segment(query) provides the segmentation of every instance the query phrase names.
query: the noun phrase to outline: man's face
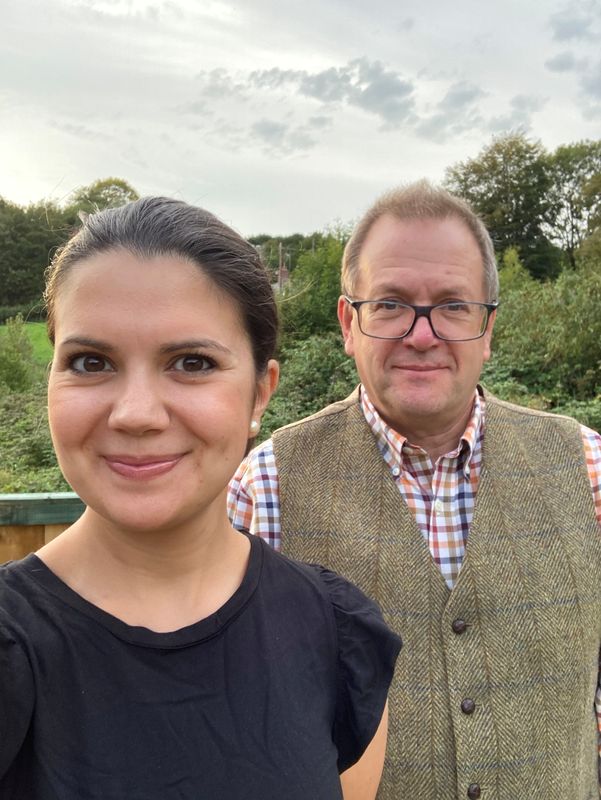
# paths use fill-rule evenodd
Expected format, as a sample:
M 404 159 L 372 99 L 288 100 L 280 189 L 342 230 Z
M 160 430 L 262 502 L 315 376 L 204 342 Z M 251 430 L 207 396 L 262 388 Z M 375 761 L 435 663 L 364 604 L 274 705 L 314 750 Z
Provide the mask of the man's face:
M 379 413 L 389 425 L 412 441 L 419 443 L 424 437 L 443 436 L 465 425 L 470 415 L 474 392 L 483 364 L 490 356 L 490 344 L 494 318 L 490 320 L 484 337 L 464 342 L 448 342 L 435 338 L 427 318 L 419 318 L 410 334 L 402 340 L 383 340 L 368 337 L 360 331 L 356 312 L 341 298 L 338 309 L 347 354 L 354 357 L 361 380 Z M 400 220 L 388 215 L 376 221 L 370 231 L 361 251 L 353 298 L 360 300 L 392 299 L 415 305 L 430 305 L 457 300 L 486 302 L 482 259 L 477 243 L 466 225 L 457 218 L 418 220 Z

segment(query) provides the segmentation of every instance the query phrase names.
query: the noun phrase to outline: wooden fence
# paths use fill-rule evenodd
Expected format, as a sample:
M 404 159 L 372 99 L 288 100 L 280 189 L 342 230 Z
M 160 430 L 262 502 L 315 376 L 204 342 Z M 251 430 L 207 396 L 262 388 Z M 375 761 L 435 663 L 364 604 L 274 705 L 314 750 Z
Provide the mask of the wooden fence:
M 79 497 L 73 493 L 37 493 L 33 494 L 0 494 L 0 563 L 21 558 L 37 549 L 58 535 L 81 515 L 84 506 Z

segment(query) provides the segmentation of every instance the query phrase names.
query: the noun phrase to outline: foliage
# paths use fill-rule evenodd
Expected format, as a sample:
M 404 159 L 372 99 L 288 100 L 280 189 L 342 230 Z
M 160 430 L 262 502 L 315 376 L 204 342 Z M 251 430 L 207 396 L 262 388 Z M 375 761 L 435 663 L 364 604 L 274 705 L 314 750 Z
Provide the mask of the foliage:
M 276 428 L 317 411 L 324 406 L 347 396 L 358 382 L 354 361 L 345 354 L 340 333 L 331 331 L 323 334 L 315 334 L 282 348 L 281 359 L 281 377 L 279 387 L 264 415 L 261 433 L 263 438 L 268 438 Z
M 325 234 L 320 232 L 316 232 L 312 234 L 306 235 L 298 233 L 283 237 L 273 237 L 263 234 L 250 237 L 249 241 L 259 250 L 264 263 L 268 269 L 274 283 L 278 280 L 280 264 L 290 273 L 295 270 L 299 259 L 303 254 L 309 251 L 313 252 L 324 242 Z
M 0 325 L 6 322 L 7 319 L 15 317 L 19 315 L 26 321 L 38 320 L 45 319 L 46 313 L 41 301 L 37 302 L 17 305 L 0 306 Z
M 340 292 L 340 266 L 344 245 L 344 241 L 341 234 L 329 234 L 315 250 L 303 253 L 298 260 L 298 265 L 280 299 L 280 306 L 283 325 L 283 334 L 284 342 L 306 338 L 313 335 L 338 329 L 336 312 L 337 302 Z
M 56 207 L 39 204 L 23 208 L 0 199 L 0 282 L 1 290 L 0 301 L 3 306 L 30 306 L 39 303 L 44 283 L 44 271 L 53 252 L 65 237 L 64 227 Z
M 39 370 L 34 359 L 32 345 L 26 332 L 22 317 L 18 316 L 7 321 L 0 340 L 0 385 L 14 391 L 24 390 L 31 387 Z
M 110 178 L 97 180 L 89 185 L 80 187 L 73 192 L 67 201 L 65 212 L 68 217 L 75 218 L 79 212 L 90 213 L 107 208 L 115 208 L 140 198 L 138 192 L 125 180 L 119 178 L 110 177 Z
M 514 247 L 510 247 L 502 254 L 501 263 L 499 267 L 499 276 L 500 296 L 505 297 L 508 292 L 516 290 L 527 291 L 532 285 L 533 279 L 520 260 L 518 250 Z
M 38 381 L 31 389 L 17 392 L 8 392 L 0 385 L 0 451 L 2 455 L 2 461 L 0 465 L 0 493 L 55 491 L 67 491 L 69 488 L 59 470 L 53 450 L 46 418 L 46 393 L 43 381 Z
M 512 133 L 496 138 L 475 157 L 448 169 L 445 182 L 450 191 L 466 199 L 482 218 L 490 233 L 498 254 L 513 246 L 517 249 L 526 268 L 536 277 L 553 277 L 559 273 L 561 265 L 561 252 L 551 244 L 542 229 L 553 224 L 555 210 L 550 200 L 552 181 L 549 158 L 541 143 L 529 141 L 523 133 Z
M 586 141 L 558 147 L 550 160 L 551 189 L 550 194 L 553 211 L 553 223 L 547 229 L 550 236 L 565 252 L 572 267 L 576 266 L 575 251 L 601 224 L 601 141 Z
M 112 207 L 138 197 L 137 192 L 125 181 L 115 178 L 97 181 L 86 187 L 82 187 L 74 192 L 64 207 L 50 200 L 22 207 L 0 198 L 0 304 L 4 307 L 17 307 L 29 319 L 26 309 L 37 309 L 39 314 L 43 313 L 41 300 L 44 284 L 44 273 L 55 252 L 79 226 L 79 211 L 93 211 L 99 208 Z
M 543 284 L 533 281 L 521 287 L 510 289 L 502 299 L 495 328 L 493 346 L 494 355 L 492 363 L 485 371 L 485 375 L 501 374 L 541 396 L 546 407 L 553 408 L 576 399 L 588 402 L 596 397 L 601 389 L 601 271 L 583 268 L 577 271 L 564 271 L 556 281 Z

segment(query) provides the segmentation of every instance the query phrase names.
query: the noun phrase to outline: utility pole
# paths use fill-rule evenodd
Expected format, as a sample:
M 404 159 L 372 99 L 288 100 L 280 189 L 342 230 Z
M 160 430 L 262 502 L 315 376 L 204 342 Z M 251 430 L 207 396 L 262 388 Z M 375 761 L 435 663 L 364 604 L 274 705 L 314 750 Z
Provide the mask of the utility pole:
M 280 291 L 282 290 L 283 286 L 283 246 L 280 240 L 278 248 L 279 257 L 278 270 L 278 286 Z

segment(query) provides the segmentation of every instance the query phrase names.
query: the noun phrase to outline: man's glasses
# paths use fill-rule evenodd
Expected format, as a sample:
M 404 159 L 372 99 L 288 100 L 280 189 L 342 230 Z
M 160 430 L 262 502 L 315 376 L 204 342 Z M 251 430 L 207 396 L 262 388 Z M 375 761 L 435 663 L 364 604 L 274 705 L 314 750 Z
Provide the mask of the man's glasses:
M 386 339 L 403 339 L 411 333 L 419 316 L 427 318 L 434 336 L 442 340 L 452 342 L 475 340 L 483 336 L 486 330 L 491 313 L 498 307 L 499 302 L 485 303 L 466 301 L 456 301 L 427 306 L 418 306 L 391 300 L 354 300 L 345 296 L 345 300 L 356 310 L 360 329 L 363 334 L 373 338 Z

